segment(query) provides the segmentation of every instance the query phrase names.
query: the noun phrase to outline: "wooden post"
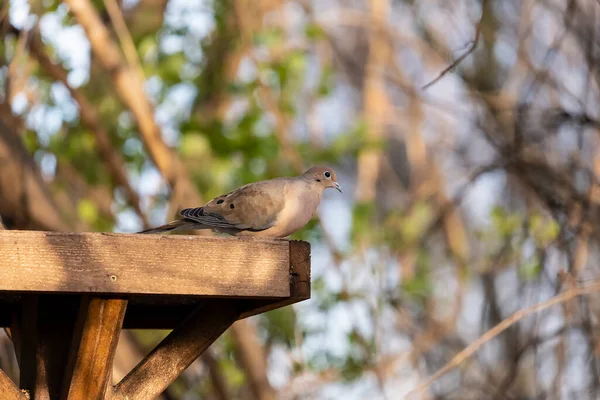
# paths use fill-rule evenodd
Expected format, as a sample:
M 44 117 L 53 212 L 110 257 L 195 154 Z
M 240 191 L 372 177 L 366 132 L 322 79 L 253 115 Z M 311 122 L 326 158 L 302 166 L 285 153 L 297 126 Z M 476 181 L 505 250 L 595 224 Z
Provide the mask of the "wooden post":
M 90 296 L 66 295 L 46 295 L 33 297 L 24 301 L 17 326 L 14 330 L 16 347 L 21 369 L 21 387 L 28 390 L 35 400 L 76 399 L 103 400 L 111 377 L 113 357 L 125 312 L 127 301 L 119 299 L 90 298 Z
M 118 384 L 114 387 L 113 398 L 121 400 L 141 400 L 152 399 L 159 395 L 233 323 L 239 318 L 239 314 L 237 301 L 210 299 L 200 306 L 178 327 L 174 330 Z
M 63 384 L 62 399 L 75 400 L 81 399 L 92 400 L 104 400 L 108 385 L 112 385 L 111 379 L 114 356 L 127 305 L 127 300 L 115 299 L 94 298 L 83 303 L 79 322 L 82 326 L 81 340 L 77 347 L 72 350 L 72 358 L 67 366 L 67 370 Z

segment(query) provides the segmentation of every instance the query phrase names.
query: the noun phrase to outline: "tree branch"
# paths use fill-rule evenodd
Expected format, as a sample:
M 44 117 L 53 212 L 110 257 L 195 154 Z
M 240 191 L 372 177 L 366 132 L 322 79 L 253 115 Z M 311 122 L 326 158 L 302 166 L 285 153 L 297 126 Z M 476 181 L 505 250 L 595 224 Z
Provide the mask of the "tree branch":
M 481 16 L 475 30 L 475 36 L 470 46 L 464 54 L 463 54 L 449 65 L 448 67 L 441 71 L 437 77 L 428 83 L 421 87 L 422 91 L 427 89 L 439 81 L 448 73 L 452 71 L 467 57 L 475 50 L 478 44 L 481 35 L 481 31 L 486 5 L 486 0 L 482 0 L 481 10 Z
M 201 204 L 201 198 L 190 179 L 185 168 L 175 154 L 163 141 L 160 130 L 154 119 L 153 107 L 145 94 L 142 78 L 136 73 L 135 68 L 123 62 L 119 49 L 111 39 L 109 32 L 100 19 L 92 4 L 87 0 L 65 0 L 74 16 L 83 28 L 89 41 L 94 54 L 101 64 L 111 75 L 117 93 L 126 106 L 130 109 L 137 121 L 141 137 L 150 156 L 156 166 L 173 190 L 185 194 L 184 198 L 190 203 Z
M 42 177 L 36 164 L 29 154 L 17 132 L 14 132 L 5 122 L 0 114 L 0 162 L 2 166 L 0 170 L 0 213 L 4 222 L 9 228 L 26 229 L 35 229 L 61 231 L 69 230 L 69 225 L 65 222 L 53 197 Z
M 79 112 L 82 123 L 88 127 L 96 136 L 96 142 L 98 146 L 98 153 L 103 160 L 115 183 L 123 188 L 125 194 L 130 204 L 143 222 L 144 227 L 149 227 L 150 225 L 145 214 L 141 209 L 139 196 L 130 184 L 127 175 L 125 168 L 125 160 L 121 157 L 120 152 L 113 147 L 109 132 L 105 129 L 95 108 L 88 100 L 82 91 L 74 88 L 68 83 L 67 76 L 67 72 L 59 65 L 53 63 L 45 52 L 39 35 L 39 31 L 35 30 L 32 35 L 29 47 L 32 55 L 36 58 L 43 69 L 51 78 L 62 83 L 67 89 L 72 97 L 79 106 Z
M 390 48 L 389 39 L 385 28 L 391 5 L 389 0 L 370 0 L 370 14 L 369 47 L 364 78 L 363 107 L 364 118 L 367 122 L 369 139 L 373 142 L 382 141 L 384 134 L 384 121 L 389 105 L 389 100 L 385 90 L 384 69 L 390 55 Z M 358 158 L 358 172 L 356 198 L 358 202 L 367 203 L 374 201 L 376 197 L 376 189 L 381 167 L 382 150 L 378 147 L 369 146 L 361 151 Z
M 590 295 L 600 291 L 600 282 L 586 286 L 570 289 L 546 301 L 534 305 L 518 311 L 489 330 L 456 355 L 446 364 L 410 393 L 407 397 L 421 393 L 426 389 L 434 382 L 462 363 L 476 352 L 485 344 L 522 319 L 532 314 L 542 311 L 555 305 L 563 303 L 580 296 Z

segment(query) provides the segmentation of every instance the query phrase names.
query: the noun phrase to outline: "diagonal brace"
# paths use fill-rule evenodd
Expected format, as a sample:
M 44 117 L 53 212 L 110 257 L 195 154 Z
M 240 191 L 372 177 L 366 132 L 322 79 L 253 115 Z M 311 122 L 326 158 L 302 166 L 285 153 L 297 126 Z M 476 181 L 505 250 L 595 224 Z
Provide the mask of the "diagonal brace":
M 236 300 L 210 299 L 201 305 L 179 326 L 175 329 L 160 343 L 118 384 L 113 389 L 113 400 L 143 400 L 155 398 L 159 395 L 228 328 L 240 317 L 239 304 Z

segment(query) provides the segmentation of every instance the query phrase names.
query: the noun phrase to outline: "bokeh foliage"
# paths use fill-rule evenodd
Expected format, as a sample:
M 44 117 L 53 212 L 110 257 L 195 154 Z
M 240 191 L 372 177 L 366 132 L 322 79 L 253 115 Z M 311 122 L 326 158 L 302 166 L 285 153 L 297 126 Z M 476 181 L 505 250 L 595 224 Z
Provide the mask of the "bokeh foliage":
M 345 195 L 327 194 L 317 218 L 292 238 L 308 240 L 313 244 L 313 297 L 310 302 L 264 314 L 225 336 L 164 395 L 168 398 L 399 398 L 442 367 L 473 340 L 517 310 L 597 278 L 597 266 L 599 86 L 596 61 L 598 4 L 587 1 L 458 1 L 450 7 L 446 1 L 344 1 L 144 0 L 124 2 L 122 10 L 127 32 L 119 31 L 105 1 L 93 0 L 93 7 L 118 47 L 125 65 L 144 80 L 144 92 L 135 94 L 150 101 L 162 138 L 204 201 L 250 181 L 297 174 L 310 165 L 327 164 L 337 168 Z M 27 204 L 45 204 L 71 230 L 136 231 L 147 221 L 162 224 L 192 200 L 168 185 L 162 171 L 154 165 L 135 113 L 118 96 L 113 71 L 106 70 L 65 0 L 14 0 L 0 4 L 0 118 L 2 135 L 17 135 L 39 171 L 49 194 Z M 437 398 L 545 398 L 551 394 L 568 398 L 598 398 L 597 298 L 581 298 L 578 307 L 565 306 L 529 316 L 494 339 L 429 388 Z M 11 229 L 67 229 L 10 200 L 0 195 L 1 218 Z M 111 152 L 117 154 L 139 204 L 118 178 L 105 155 L 99 130 L 106 131 Z M 165 333 L 138 331 L 131 338 L 139 353 L 147 352 Z M 95 124 L 85 123 L 83 107 L 66 85 L 82 95 L 98 117 Z M 0 170 L 0 193 L 8 193 L 14 171 Z M 42 61 L 47 56 L 67 75 L 66 81 Z M 246 360 L 249 349 L 259 348 L 257 365 Z M 42 53 L 35 51 L 35 40 L 42 42 Z M 427 87 L 442 70 L 441 79 Z

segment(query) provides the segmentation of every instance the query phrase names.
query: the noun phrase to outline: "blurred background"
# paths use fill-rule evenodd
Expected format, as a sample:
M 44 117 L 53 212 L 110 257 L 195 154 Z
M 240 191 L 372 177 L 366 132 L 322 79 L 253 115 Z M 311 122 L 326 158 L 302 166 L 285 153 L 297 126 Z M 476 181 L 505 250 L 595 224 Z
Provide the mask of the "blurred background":
M 598 276 L 600 203 L 600 4 L 594 0 L 288 0 L 1 0 L 0 13 L 0 215 L 7 229 L 132 232 L 171 220 L 181 208 L 193 206 L 250 181 L 299 173 L 316 163 L 335 167 L 345 194 L 327 191 L 317 219 L 294 237 L 312 242 L 313 299 L 237 323 L 165 392 L 162 399 L 400 399 L 422 384 L 418 399 L 600 399 L 599 296 L 592 292 L 542 310 L 527 310 L 532 305 L 595 282 Z M 122 334 L 115 363 L 115 379 L 121 379 L 168 331 L 127 331 Z M 484 336 L 476 352 L 464 355 L 440 379 L 427 380 L 463 349 L 518 310 L 520 319 L 495 337 Z M 0 367 L 15 379 L 18 372 L 9 340 L 1 333 Z

